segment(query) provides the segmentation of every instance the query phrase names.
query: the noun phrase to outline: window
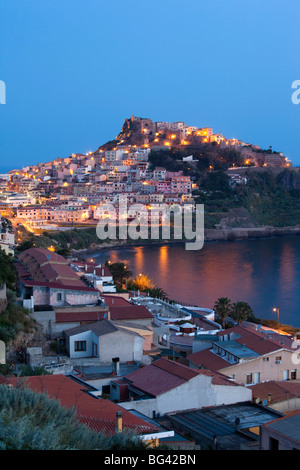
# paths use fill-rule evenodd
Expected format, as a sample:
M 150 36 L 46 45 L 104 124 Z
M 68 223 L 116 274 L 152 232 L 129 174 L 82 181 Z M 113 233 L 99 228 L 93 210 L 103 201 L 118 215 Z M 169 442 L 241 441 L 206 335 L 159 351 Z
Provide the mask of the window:
M 75 341 L 75 351 L 86 351 L 86 341 Z
M 297 376 L 297 370 L 295 369 L 296 370 L 291 370 L 291 380 L 296 380 Z
M 252 376 L 252 374 L 247 374 L 246 379 L 246 384 L 250 384 L 253 383 Z
M 57 293 L 57 301 L 61 301 L 62 299 L 62 294 L 61 293 Z
M 263 360 L 265 362 L 269 362 L 269 357 L 264 357 Z

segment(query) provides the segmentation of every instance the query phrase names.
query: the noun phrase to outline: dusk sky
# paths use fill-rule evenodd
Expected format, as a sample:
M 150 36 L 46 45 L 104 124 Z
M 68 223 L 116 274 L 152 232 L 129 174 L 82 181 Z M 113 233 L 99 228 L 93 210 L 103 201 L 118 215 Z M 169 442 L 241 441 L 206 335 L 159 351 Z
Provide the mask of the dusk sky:
M 197 127 L 210 127 L 230 138 L 235 138 L 281 152 L 293 161 L 293 165 L 300 165 L 299 139 L 300 121 L 300 106 L 292 103 L 292 82 L 300 78 L 299 60 L 300 40 L 299 20 L 300 8 L 299 0 L 228 0 L 153 0 L 149 2 L 138 0 L 2 0 L 0 7 L 0 79 L 6 83 L 6 105 L 0 105 L 0 163 L 1 171 L 52 160 L 58 157 L 66 157 L 72 153 L 93 151 L 118 134 L 125 118 L 131 115 L 150 118 L 154 121 L 181 121 Z

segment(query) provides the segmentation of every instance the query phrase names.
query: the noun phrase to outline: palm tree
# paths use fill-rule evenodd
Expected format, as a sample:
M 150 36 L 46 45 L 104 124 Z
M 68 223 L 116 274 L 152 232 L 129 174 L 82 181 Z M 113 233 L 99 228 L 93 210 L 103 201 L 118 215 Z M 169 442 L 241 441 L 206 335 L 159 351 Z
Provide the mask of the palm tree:
M 155 287 L 151 289 L 150 288 L 148 292 L 151 297 L 153 297 L 161 299 L 167 299 L 167 295 L 165 291 L 161 288 L 159 287 Z
M 233 320 L 237 321 L 239 325 L 244 321 L 248 320 L 249 318 L 253 316 L 253 312 L 251 308 L 247 302 L 238 302 L 232 305 L 232 307 L 231 316 Z
M 221 323 L 223 328 L 225 327 L 225 321 L 227 317 L 231 314 L 232 308 L 232 304 L 231 299 L 230 299 L 226 297 L 220 297 L 215 303 L 214 308 L 213 308 L 217 315 Z

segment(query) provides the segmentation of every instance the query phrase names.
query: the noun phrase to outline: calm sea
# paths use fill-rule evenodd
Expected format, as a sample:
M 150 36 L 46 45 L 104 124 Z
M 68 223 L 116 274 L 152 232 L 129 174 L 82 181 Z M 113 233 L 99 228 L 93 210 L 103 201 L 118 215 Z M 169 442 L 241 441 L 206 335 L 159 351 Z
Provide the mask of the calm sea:
M 210 308 L 219 297 L 229 297 L 233 302 L 240 301 L 245 301 L 249 303 L 257 317 L 261 318 L 278 319 L 277 315 L 271 310 L 275 306 L 279 308 L 279 321 L 300 328 L 300 236 L 295 236 L 286 237 L 229 242 L 206 243 L 201 251 L 186 251 L 184 245 L 149 246 L 104 250 L 92 255 L 97 261 L 102 262 L 108 259 L 112 262 L 122 261 L 126 262 L 129 268 L 134 274 L 145 273 L 164 289 L 171 299 Z

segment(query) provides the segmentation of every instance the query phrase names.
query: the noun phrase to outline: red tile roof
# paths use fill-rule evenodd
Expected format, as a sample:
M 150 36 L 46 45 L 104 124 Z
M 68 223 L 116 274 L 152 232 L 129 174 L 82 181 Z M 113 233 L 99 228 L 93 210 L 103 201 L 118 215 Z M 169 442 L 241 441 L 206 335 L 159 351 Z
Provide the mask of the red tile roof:
M 186 380 L 189 380 L 194 377 L 197 376 L 199 372 L 192 369 L 187 366 L 178 363 L 164 358 L 161 358 L 153 363 L 153 366 L 161 369 L 171 373 Z
M 116 297 L 121 306 L 108 306 L 109 312 L 109 316 L 111 320 L 120 321 L 127 321 L 131 320 L 135 321 L 141 319 L 152 319 L 153 317 L 146 307 L 133 305 L 123 299 L 122 300 L 126 302 L 126 306 L 122 306 L 122 301 Z M 68 311 L 56 311 L 56 323 L 72 322 L 91 321 L 96 321 L 101 320 L 107 317 L 107 312 L 99 309 L 98 311 L 94 309 L 92 310 Z
M 194 364 L 198 366 L 202 366 L 207 369 L 214 370 L 212 371 L 217 371 L 225 368 L 231 366 L 229 362 L 223 359 L 208 349 L 200 351 L 190 354 L 185 358 L 190 361 Z
M 128 306 L 110 306 L 110 312 L 112 321 L 113 320 L 129 320 L 131 319 L 135 320 L 140 319 L 153 319 L 153 315 L 151 313 L 145 306 L 141 305 L 140 306 L 136 305 L 131 305 L 131 304 Z
M 127 307 L 132 306 L 132 304 L 121 296 L 115 296 L 107 294 L 103 294 L 102 293 L 101 298 L 102 296 L 105 302 L 108 306 L 113 306 L 118 307 L 123 306 Z
M 267 354 L 278 350 L 283 348 L 284 346 L 277 341 L 273 339 L 268 339 L 266 335 L 261 333 L 258 331 L 251 331 L 247 329 L 240 326 L 237 326 L 218 332 L 218 336 L 222 336 L 233 333 L 241 337 L 234 338 L 236 337 L 230 338 L 240 344 L 244 344 L 248 348 L 257 353 L 261 355 Z
M 80 322 L 89 321 L 87 322 L 92 322 L 105 319 L 105 314 L 107 317 L 107 312 L 101 311 L 97 311 L 93 310 L 91 311 L 83 311 L 59 312 L 55 312 L 56 323 Z
M 300 383 L 292 381 L 281 381 L 283 382 L 275 381 L 270 381 L 257 384 L 249 387 L 252 391 L 253 399 L 260 398 L 261 401 L 267 399 L 269 403 L 275 403 L 287 400 L 293 398 L 300 398 Z
M 174 362 L 167 359 L 162 358 L 149 365 L 135 371 L 125 376 L 125 380 L 130 383 L 133 387 L 155 397 L 181 385 L 199 374 L 199 372 L 188 367 Z
M 113 433 L 116 428 L 116 415 L 117 411 L 122 411 L 123 417 L 123 428 L 135 429 L 139 433 L 149 433 L 157 431 L 159 429 L 131 413 L 111 401 L 93 397 L 88 392 L 89 389 L 83 384 L 63 375 L 58 374 L 56 375 L 34 376 L 26 378 L 25 386 L 38 393 L 46 393 L 51 398 L 59 400 L 62 406 L 67 408 L 74 407 L 79 421 L 83 422 L 98 432 L 103 431 L 108 435 Z M 14 386 L 20 379 L 14 377 L 9 379 Z
M 101 432 L 108 436 L 114 434 L 116 430 L 116 423 L 110 420 L 105 420 L 105 419 L 83 416 L 79 415 L 78 418 L 81 423 L 86 425 L 90 427 L 93 431 L 97 432 Z M 144 425 L 140 424 L 141 425 L 133 424 L 127 424 L 125 427 L 134 431 L 139 434 L 148 434 L 152 432 L 157 432 L 159 428 L 155 428 L 149 425 L 148 423 L 144 422 Z
M 0 385 L 7 385 L 11 384 L 10 380 L 5 377 L 2 375 L 0 375 Z
M 38 264 L 42 264 L 48 261 L 52 261 L 58 263 L 66 263 L 66 262 L 65 258 L 58 254 L 42 248 L 34 248 L 34 247 L 27 250 L 26 250 L 17 257 L 22 261 L 22 262 L 27 263 L 37 262 Z
M 36 248 L 31 248 L 18 255 L 18 262 L 16 265 L 17 271 L 20 276 L 20 280 L 27 283 L 26 285 L 30 286 L 29 282 L 40 283 L 30 285 L 39 285 L 49 287 L 59 287 L 63 288 L 63 285 L 72 290 L 86 290 L 87 286 L 81 281 L 76 273 L 68 264 L 66 259 L 61 256 L 46 249 Z
M 25 286 L 32 287 L 36 286 L 39 287 L 46 287 L 55 289 L 66 290 L 86 291 L 99 293 L 99 291 L 93 287 L 89 287 L 83 284 L 79 286 L 79 285 L 66 284 L 66 285 L 59 282 L 51 282 L 37 281 L 25 280 L 21 280 L 21 281 Z
M 202 369 L 198 371 L 200 374 L 212 377 L 212 384 L 215 385 L 221 385 L 234 386 L 238 386 L 240 385 L 236 382 L 232 380 L 225 375 L 216 371 L 209 370 L 205 369 Z

